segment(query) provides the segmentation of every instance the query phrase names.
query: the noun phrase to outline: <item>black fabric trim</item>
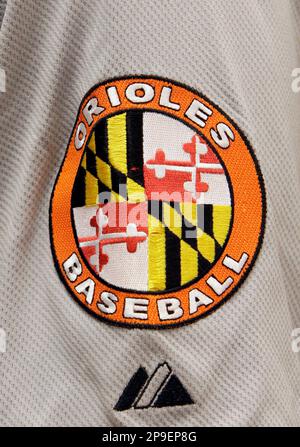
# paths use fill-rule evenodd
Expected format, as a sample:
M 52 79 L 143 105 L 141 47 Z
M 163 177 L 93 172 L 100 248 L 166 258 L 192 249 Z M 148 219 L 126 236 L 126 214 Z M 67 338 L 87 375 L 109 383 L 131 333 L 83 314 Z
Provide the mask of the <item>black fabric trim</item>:
M 85 205 L 85 186 L 86 170 L 81 166 L 80 166 L 78 171 L 74 185 L 72 196 L 72 208 L 80 207 Z
M 176 287 L 180 287 L 181 283 L 181 266 L 180 243 L 180 239 L 174 234 L 165 226 L 165 251 L 166 273 L 166 289 L 171 289 Z
M 198 252 L 198 277 L 202 277 L 203 276 L 212 268 L 212 264 L 205 258 L 204 258 L 200 252 Z
M 133 180 L 140 185 L 144 187 L 144 174 L 143 170 L 144 166 L 143 155 L 143 112 L 138 110 L 132 110 L 126 112 L 126 125 L 127 147 L 127 165 L 128 177 Z
M 142 389 L 147 381 L 148 377 L 148 374 L 145 369 L 146 368 L 140 367 L 132 377 L 126 386 L 123 392 L 114 408 L 117 411 L 123 411 L 131 408 L 139 394 Z
M 97 124 L 94 129 L 95 141 L 96 151 L 96 155 L 102 160 L 108 164 L 109 164 L 108 151 L 108 145 L 107 124 L 107 118 L 106 118 L 97 122 Z
M 167 382 L 159 394 L 154 402 L 153 406 L 158 408 L 170 406 L 178 406 L 189 405 L 194 404 L 194 402 L 186 389 L 176 375 L 172 374 Z
M 86 149 L 86 167 L 87 171 L 91 174 L 96 178 L 98 178 L 97 173 L 96 156 L 94 152 L 87 146 Z
M 209 204 L 205 204 L 204 206 L 203 204 L 204 220 L 204 232 L 206 233 L 213 238 L 214 238 L 213 229 L 213 205 Z

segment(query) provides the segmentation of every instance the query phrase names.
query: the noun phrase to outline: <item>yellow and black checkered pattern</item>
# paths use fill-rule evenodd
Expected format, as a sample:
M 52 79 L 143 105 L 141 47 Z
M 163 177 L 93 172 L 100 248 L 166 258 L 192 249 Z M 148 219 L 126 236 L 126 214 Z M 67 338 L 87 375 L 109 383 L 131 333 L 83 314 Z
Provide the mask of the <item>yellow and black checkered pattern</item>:
M 148 200 L 148 207 L 148 291 L 163 291 L 181 286 L 205 274 L 221 252 L 229 231 L 231 218 L 231 206 L 215 205 L 203 205 L 187 203 L 173 203 Z M 143 111 L 129 111 L 100 121 L 93 132 L 88 142 L 74 186 L 72 207 L 89 206 L 104 202 L 104 199 L 115 202 L 126 201 L 130 203 L 137 203 L 147 201 L 144 188 L 143 162 Z
M 203 275 L 208 271 L 212 264 L 219 256 L 221 252 L 229 231 L 231 218 L 231 206 L 211 205 L 184 203 L 148 202 L 148 248 L 149 270 L 148 282 L 149 290 L 166 290 L 181 286 Z
M 130 112 L 119 114 L 105 120 L 101 120 L 91 135 L 84 154 L 73 192 L 73 207 L 94 205 L 102 202 L 100 194 L 108 200 L 117 202 L 126 200 L 131 203 L 135 203 L 147 200 L 144 193 L 143 166 L 143 155 L 142 114 L 137 111 L 130 111 Z

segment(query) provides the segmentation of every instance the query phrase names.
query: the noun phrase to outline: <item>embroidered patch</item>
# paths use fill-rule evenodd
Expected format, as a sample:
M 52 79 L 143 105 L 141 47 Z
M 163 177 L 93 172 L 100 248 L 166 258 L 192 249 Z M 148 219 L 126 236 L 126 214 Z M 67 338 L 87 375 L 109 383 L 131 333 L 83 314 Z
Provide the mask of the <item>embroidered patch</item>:
M 50 230 L 53 253 L 57 269 L 66 286 L 82 305 L 103 320 L 133 327 L 168 327 L 192 321 L 208 313 L 231 296 L 245 278 L 256 258 L 262 241 L 265 218 L 265 198 L 263 182 L 258 163 L 248 142 L 236 125 L 215 105 L 202 95 L 178 83 L 158 78 L 139 77 L 110 80 L 93 88 L 83 100 L 61 169 L 52 194 L 50 216 Z
M 132 408 L 138 410 L 150 408 L 160 408 L 170 406 L 179 406 L 195 404 L 190 395 L 176 374 L 174 374 L 166 361 L 162 364 L 159 364 L 156 369 L 150 377 L 144 367 L 141 367 L 136 371 L 129 381 L 114 408 L 117 411 L 124 411 Z

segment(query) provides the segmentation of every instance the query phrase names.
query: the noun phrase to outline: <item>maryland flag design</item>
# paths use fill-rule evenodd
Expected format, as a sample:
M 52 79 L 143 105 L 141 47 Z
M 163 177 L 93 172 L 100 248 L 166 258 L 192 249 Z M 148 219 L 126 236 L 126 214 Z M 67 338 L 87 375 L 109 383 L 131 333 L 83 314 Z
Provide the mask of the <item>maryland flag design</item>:
M 79 246 L 92 270 L 109 284 L 133 290 L 158 292 L 178 288 L 205 274 L 220 255 L 230 229 L 231 213 L 231 201 L 229 185 L 222 165 L 210 146 L 193 130 L 171 117 L 157 113 L 132 110 L 101 120 L 92 133 L 85 149 L 73 190 L 72 205 Z
M 263 239 L 266 211 L 264 184 L 258 161 L 249 142 L 237 125 L 209 99 L 193 89 L 173 81 L 156 77 L 136 76 L 108 80 L 93 87 L 82 100 L 64 158 L 53 188 L 50 206 L 50 235 L 54 264 L 63 283 L 74 298 L 90 313 L 103 321 L 128 327 L 149 328 L 164 328 L 178 326 L 207 315 L 235 293 L 248 275 L 257 258 Z

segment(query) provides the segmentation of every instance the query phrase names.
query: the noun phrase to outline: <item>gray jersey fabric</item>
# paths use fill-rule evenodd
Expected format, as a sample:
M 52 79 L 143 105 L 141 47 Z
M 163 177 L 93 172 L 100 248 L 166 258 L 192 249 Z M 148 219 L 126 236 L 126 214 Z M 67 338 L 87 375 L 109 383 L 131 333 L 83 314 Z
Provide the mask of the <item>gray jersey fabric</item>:
M 3 20 L 3 19 L 6 7 L 6 0 L 1 0 L 0 3 L 0 28 Z
M 300 426 L 300 357 L 291 350 L 291 331 L 300 325 L 300 180 L 300 96 L 291 89 L 292 71 L 300 65 L 300 10 L 298 0 L 204 0 L 200 1 L 122 0 L 106 1 L 76 0 L 8 0 L 0 36 L 0 64 L 6 71 L 6 93 L 0 93 L 0 257 L 1 273 L 0 327 L 6 331 L 7 343 L 6 353 L 0 353 L 0 425 L 5 426 L 244 426 Z M 131 74 L 149 74 L 173 79 L 201 91 L 232 117 L 248 137 L 256 153 L 264 176 L 268 206 L 266 230 L 262 251 L 246 282 L 230 300 L 210 316 L 186 326 L 162 331 L 113 327 L 93 318 L 70 297 L 55 270 L 49 243 L 49 203 L 52 190 L 82 98 L 93 85 L 108 78 Z M 195 405 L 116 412 L 113 408 L 132 374 L 142 365 L 150 372 L 166 360 L 192 396 Z

